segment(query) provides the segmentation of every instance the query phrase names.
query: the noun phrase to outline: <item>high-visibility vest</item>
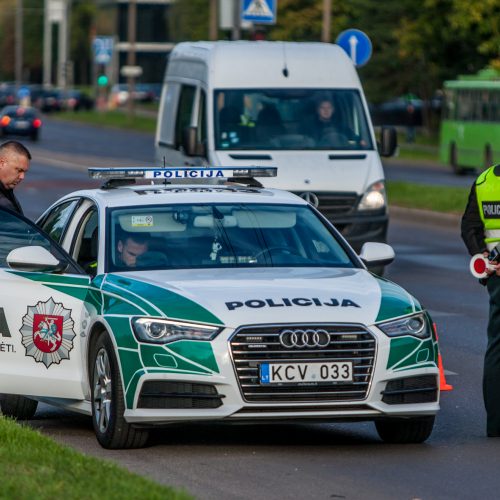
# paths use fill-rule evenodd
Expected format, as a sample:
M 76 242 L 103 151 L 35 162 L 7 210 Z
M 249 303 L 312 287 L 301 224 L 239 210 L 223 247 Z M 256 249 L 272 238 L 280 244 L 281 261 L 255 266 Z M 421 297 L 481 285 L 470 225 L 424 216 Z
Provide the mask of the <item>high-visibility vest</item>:
M 492 166 L 481 174 L 476 181 L 475 185 L 478 207 L 481 219 L 483 223 L 485 232 L 485 242 L 490 252 L 500 241 L 500 176 L 495 175 L 494 171 L 497 166 Z

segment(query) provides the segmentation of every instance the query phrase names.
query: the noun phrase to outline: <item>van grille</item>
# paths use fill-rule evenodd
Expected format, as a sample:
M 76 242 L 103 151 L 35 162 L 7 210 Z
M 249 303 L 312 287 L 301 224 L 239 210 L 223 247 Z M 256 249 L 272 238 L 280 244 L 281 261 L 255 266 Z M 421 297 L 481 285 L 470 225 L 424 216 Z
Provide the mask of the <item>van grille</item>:
M 231 352 L 239 386 L 244 399 L 248 402 L 260 402 L 276 403 L 293 401 L 297 402 L 326 401 L 358 401 L 366 398 L 372 376 L 376 350 L 376 342 L 374 336 L 361 325 L 343 324 L 324 324 L 288 325 L 266 325 L 243 327 L 236 331 L 230 340 Z M 260 364 L 272 362 L 290 363 L 299 362 L 319 362 L 322 361 L 353 361 L 353 382 L 326 383 L 322 382 L 276 385 L 260 384 Z M 280 344 L 280 333 L 287 329 L 300 329 L 327 330 L 330 342 L 325 347 L 287 348 Z
M 319 211 L 329 219 L 334 221 L 335 216 L 349 214 L 356 209 L 358 202 L 358 195 L 354 192 L 315 192 L 314 194 L 318 197 L 319 203 L 317 207 Z M 299 196 L 304 194 L 303 190 L 302 192 L 295 192 L 293 193 Z

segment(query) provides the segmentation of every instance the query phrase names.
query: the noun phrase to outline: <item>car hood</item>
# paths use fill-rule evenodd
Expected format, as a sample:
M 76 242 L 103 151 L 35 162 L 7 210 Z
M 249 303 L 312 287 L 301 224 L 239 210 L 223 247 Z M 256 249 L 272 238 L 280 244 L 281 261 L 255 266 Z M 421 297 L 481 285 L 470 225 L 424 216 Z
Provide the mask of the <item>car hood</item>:
M 260 180 L 266 187 L 283 189 L 302 192 L 311 191 L 323 192 L 328 191 L 344 191 L 355 192 L 361 196 L 372 183 L 385 179 L 380 160 L 376 151 L 249 151 L 227 152 L 217 151 L 216 158 L 218 165 L 244 166 L 248 167 L 249 163 L 261 167 L 272 166 L 278 169 L 277 177 Z M 260 160 L 259 156 L 269 157 L 265 160 Z
M 148 316 L 165 316 L 175 319 L 223 325 L 234 328 L 244 324 L 337 322 L 369 324 L 421 310 L 420 304 L 402 288 L 387 280 L 377 277 L 362 269 L 318 268 L 254 268 L 248 269 L 181 270 L 137 272 L 105 275 L 100 286 L 101 290 L 127 301 L 129 314 Z M 115 305 L 109 307 L 107 313 L 125 312 L 123 303 L 120 310 L 113 311 L 112 307 L 119 307 L 117 301 L 109 301 Z

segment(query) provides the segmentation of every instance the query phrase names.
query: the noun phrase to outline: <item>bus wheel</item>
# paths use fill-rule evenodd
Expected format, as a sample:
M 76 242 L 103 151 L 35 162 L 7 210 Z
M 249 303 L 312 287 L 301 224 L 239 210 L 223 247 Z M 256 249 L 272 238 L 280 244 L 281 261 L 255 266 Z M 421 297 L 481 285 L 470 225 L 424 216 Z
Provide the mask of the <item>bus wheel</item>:
M 493 164 L 493 154 L 492 149 L 490 144 L 485 145 L 484 156 L 484 168 L 486 169 L 492 166 Z
M 457 175 L 463 175 L 465 174 L 465 170 L 464 168 L 459 166 L 458 163 L 458 157 L 457 148 L 455 143 L 451 143 L 450 148 L 449 158 L 450 164 L 454 173 Z

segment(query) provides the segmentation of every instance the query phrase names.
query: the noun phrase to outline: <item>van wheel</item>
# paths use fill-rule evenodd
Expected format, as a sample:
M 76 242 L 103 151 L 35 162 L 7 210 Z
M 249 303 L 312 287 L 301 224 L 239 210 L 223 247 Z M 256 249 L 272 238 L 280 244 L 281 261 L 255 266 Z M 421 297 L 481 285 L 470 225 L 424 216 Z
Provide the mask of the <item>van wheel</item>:
M 428 417 L 400 418 L 388 418 L 375 421 L 376 429 L 380 437 L 384 442 L 389 443 L 407 444 L 408 443 L 421 443 L 427 440 L 430 436 L 433 429 L 435 418 L 434 416 L 426 416 Z
M 36 412 L 38 404 L 38 401 L 24 397 L 25 396 L 7 394 L 1 397 L 0 405 L 3 415 L 18 420 L 28 420 L 32 419 Z
M 487 169 L 493 165 L 493 154 L 492 149 L 490 144 L 485 145 L 484 156 L 484 169 Z
M 106 449 L 123 449 L 140 448 L 145 445 L 149 434 L 147 430 L 137 429 L 133 427 L 125 421 L 124 416 L 125 406 L 123 388 L 117 360 L 111 340 L 106 332 L 102 332 L 91 347 L 90 356 L 90 378 L 93 426 L 99 443 Z
M 458 155 L 457 148 L 455 143 L 451 143 L 450 148 L 449 158 L 450 164 L 454 173 L 457 175 L 464 175 L 466 171 L 464 168 L 459 166 L 458 163 Z

